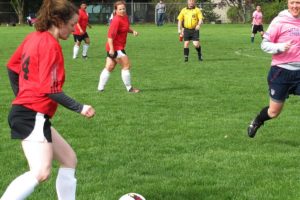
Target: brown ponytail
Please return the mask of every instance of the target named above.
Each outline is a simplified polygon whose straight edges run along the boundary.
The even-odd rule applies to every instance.
[[[43,0],[43,4],[38,12],[37,20],[35,23],[35,27],[37,31],[46,31],[53,25],[59,27],[61,23],[65,24],[72,18],[74,14],[78,14],[78,10],[70,1],[66,0]]]

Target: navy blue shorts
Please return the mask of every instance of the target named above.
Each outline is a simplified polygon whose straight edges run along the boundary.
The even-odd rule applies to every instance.
[[[296,95],[300,95],[300,70],[292,71],[294,70],[289,70],[276,66],[271,66],[271,68],[268,75],[269,93],[270,97],[276,102],[283,102],[288,98],[290,94]]]
[[[14,139],[20,139],[30,141],[42,142],[46,141],[48,142],[52,142],[51,131],[51,123],[48,116],[41,113],[36,112],[25,107],[21,105],[13,105],[9,114],[8,118],[8,122],[11,129],[11,138]]]
[[[78,42],[76,41],[82,42],[80,41],[87,39],[85,38],[89,38],[87,31],[86,33],[85,33],[82,35],[73,35],[74,37],[74,42]]]

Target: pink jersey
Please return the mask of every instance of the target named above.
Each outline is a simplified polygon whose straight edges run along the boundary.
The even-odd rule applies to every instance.
[[[264,35],[264,37],[268,40],[273,43],[282,43],[291,42],[292,46],[286,51],[282,53],[274,54],[272,57],[272,65],[276,65],[294,62],[300,62],[300,19],[298,18],[293,17],[288,11],[289,10],[285,10],[281,12],[280,12],[278,16],[274,18]]]
[[[262,21],[263,17],[262,12],[254,11],[252,17],[253,18],[252,23],[254,25],[262,25]]]

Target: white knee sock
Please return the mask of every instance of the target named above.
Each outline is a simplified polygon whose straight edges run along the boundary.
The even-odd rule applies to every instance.
[[[23,200],[27,198],[34,190],[34,188],[38,185],[38,181],[34,175],[30,172],[26,172],[12,181],[1,198],[1,200]]]
[[[83,47],[82,57],[83,56],[87,56],[87,53],[89,46],[88,44],[84,44]]]
[[[128,70],[122,70],[121,72],[121,76],[124,84],[128,92],[130,90],[132,86],[131,83],[131,78],[130,71]]]
[[[104,88],[109,78],[110,74],[110,72],[105,68],[104,68],[100,75],[100,78],[98,86],[98,90],[100,91],[104,90]]]
[[[59,200],[75,200],[76,194],[76,183],[77,181],[75,177],[75,169],[71,168],[60,168],[58,172],[58,175],[56,181],[56,189],[58,197]]]
[[[73,59],[77,58],[77,57],[79,50],[80,47],[75,44],[73,48]]]

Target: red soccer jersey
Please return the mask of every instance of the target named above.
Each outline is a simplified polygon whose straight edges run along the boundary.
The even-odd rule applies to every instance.
[[[115,51],[125,49],[127,37],[127,34],[129,30],[130,22],[129,24],[129,19],[127,15],[123,16],[119,16],[117,15],[113,17],[113,18],[108,31],[108,38],[112,38],[113,42],[113,46]],[[108,43],[106,43],[106,50],[109,51],[110,49]]]
[[[11,70],[19,74],[19,91],[17,97],[14,99],[13,104],[18,105],[22,105],[30,109],[47,115],[51,117],[53,116],[57,108],[58,104],[47,96],[47,94],[62,92],[62,88],[65,78],[64,61],[61,47],[56,39],[47,31],[43,32],[34,32],[28,35],[12,56],[6,66]]]
[[[79,13],[78,22],[76,23],[79,23],[75,26],[75,32],[72,34],[77,35],[81,35],[85,33],[86,31],[86,30],[88,23],[89,19],[88,14],[85,9],[79,9]],[[81,33],[79,27],[78,29],[78,24],[79,24],[81,28],[83,31],[83,33]]]

